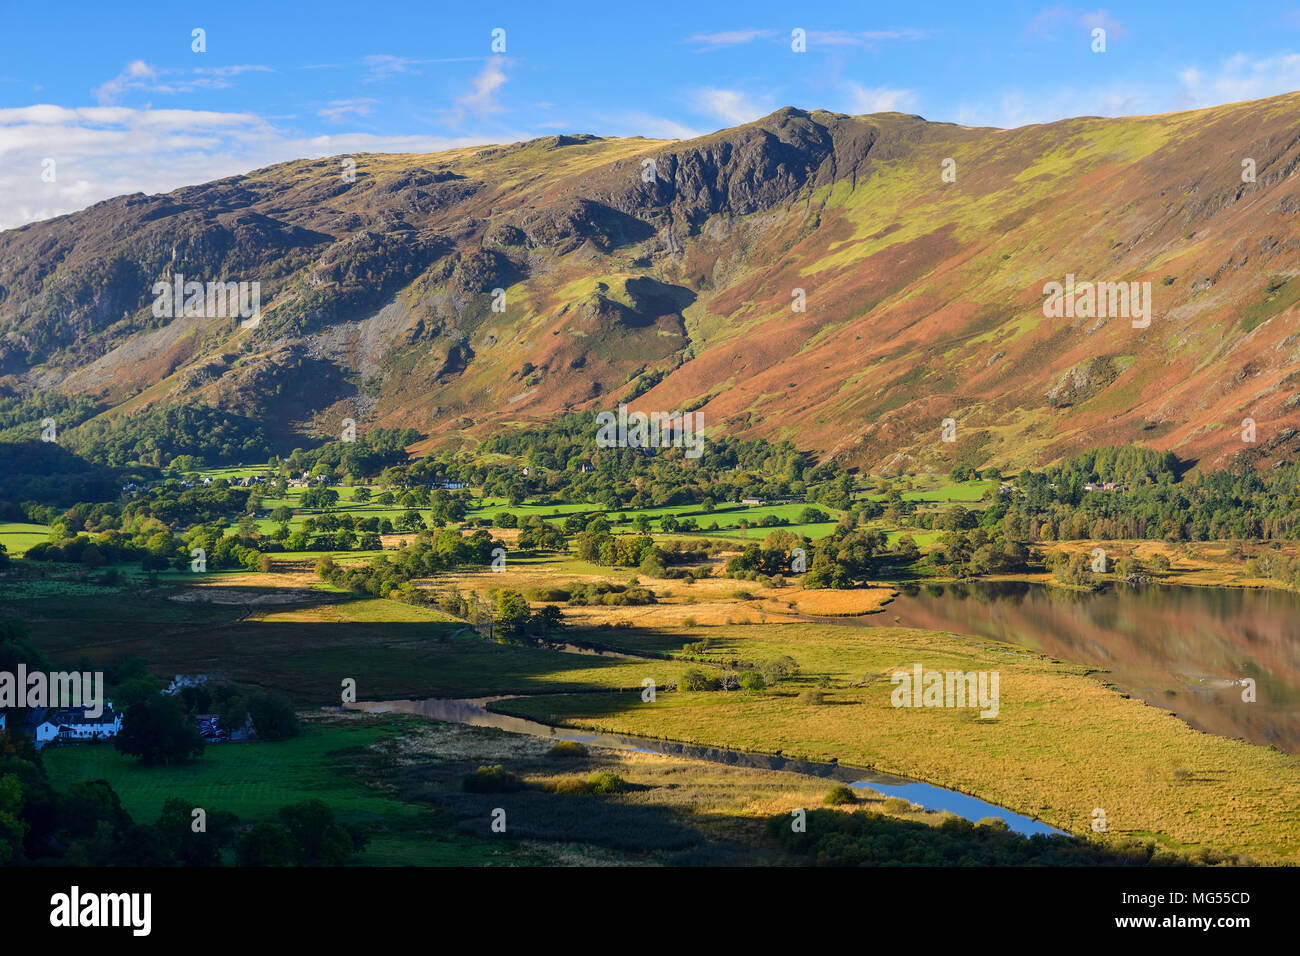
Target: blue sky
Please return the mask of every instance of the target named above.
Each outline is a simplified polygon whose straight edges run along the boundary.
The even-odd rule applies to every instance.
[[[82,0],[56,6],[3,1],[0,24],[0,229],[67,212],[122,192],[157,192],[298,157],[373,151],[431,151],[451,146],[513,141],[561,132],[680,138],[746,122],[787,104],[857,114],[897,109],[941,121],[1009,127],[1079,115],[1134,115],[1192,108],[1300,90],[1300,3],[977,4],[617,2],[547,3],[321,2],[134,3],[125,5]],[[505,53],[492,52],[492,30],[504,29]],[[795,28],[806,31],[806,52],[790,48]],[[193,29],[205,30],[206,52],[193,51]],[[1096,28],[1106,30],[1106,52],[1092,51]]]

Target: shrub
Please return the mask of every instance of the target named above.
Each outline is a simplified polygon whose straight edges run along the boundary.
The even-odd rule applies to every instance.
[[[512,792],[522,789],[523,783],[517,776],[504,770],[501,765],[479,766],[475,771],[465,775],[462,781],[462,790],[471,793],[497,793]]]
[[[592,794],[617,794],[626,792],[628,788],[627,782],[618,775],[608,771],[600,771],[587,778],[586,782]]]
[[[808,689],[799,693],[797,700],[801,703],[811,705],[820,705],[824,703],[824,693],[819,689]]]
[[[741,689],[747,691],[762,691],[766,686],[766,682],[762,674],[751,670],[742,672],[739,677],[739,684]]]
[[[544,789],[551,793],[565,795],[579,794],[584,795],[604,795],[625,793],[629,788],[627,783],[624,779],[609,771],[600,771],[586,778],[576,777],[565,777],[544,783]]]
[[[547,752],[546,756],[554,759],[571,758],[584,758],[588,756],[589,752],[586,746],[575,741],[561,740],[554,744],[551,749]]]
[[[560,795],[581,794],[589,794],[590,790],[587,780],[580,777],[565,777],[545,782],[543,786],[547,792]]]
[[[832,787],[823,800],[824,804],[831,806],[837,806],[856,803],[858,798],[852,787],[845,784],[837,784]]]
[[[797,663],[788,654],[778,658],[763,662],[759,668],[767,684],[773,684],[798,674]]]
[[[716,680],[703,670],[697,668],[693,668],[686,671],[682,676],[678,684],[679,689],[691,691],[703,691],[715,689],[717,685]]]

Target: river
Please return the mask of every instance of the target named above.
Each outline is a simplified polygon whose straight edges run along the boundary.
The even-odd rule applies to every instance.
[[[836,764],[796,760],[779,756],[743,752],[629,735],[608,734],[554,726],[491,711],[487,706],[510,696],[467,699],[437,698],[417,700],[363,701],[346,707],[373,713],[410,713],[438,721],[494,728],[556,740],[569,740],[600,747],[644,753],[656,753],[750,768],[796,773],[839,781],[889,797],[900,797],[929,810],[948,811],[975,822],[988,816],[1004,820],[1010,829],[1024,835],[1063,833],[1040,822],[968,795],[920,782]]]

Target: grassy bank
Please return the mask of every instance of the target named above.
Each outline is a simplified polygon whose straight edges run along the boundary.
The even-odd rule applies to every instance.
[[[737,749],[806,757],[893,772],[965,792],[1078,834],[1089,835],[1094,808],[1105,810],[1108,837],[1149,837],[1179,851],[1209,846],[1269,863],[1296,861],[1300,830],[1300,759],[1274,750],[1197,732],[1169,713],[1121,695],[1088,676],[1085,668],[1052,660],[1019,648],[918,630],[880,628],[866,632],[813,625],[749,626],[714,641],[717,656],[756,660],[792,654],[804,677],[761,693],[683,692],[663,694],[651,705],[634,695],[553,697],[503,702],[497,707],[518,714],[612,732],[635,733]],[[889,675],[919,662],[926,670],[999,671],[1001,707],[996,719],[981,719],[972,708],[893,708]],[[811,689],[817,676],[829,681],[821,703],[811,703],[798,692]]]

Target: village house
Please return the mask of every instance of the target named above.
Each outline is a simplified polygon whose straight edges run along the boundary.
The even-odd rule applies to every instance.
[[[178,693],[183,689],[196,687],[204,685],[209,681],[205,674],[200,674],[192,677],[184,675],[175,675],[168,687],[162,692],[169,695],[174,695]]]
[[[39,717],[34,729],[35,746],[40,749],[52,741],[71,742],[111,739],[121,731],[123,716],[114,710],[109,700],[98,717],[89,717],[83,708],[70,708],[48,711]]]

